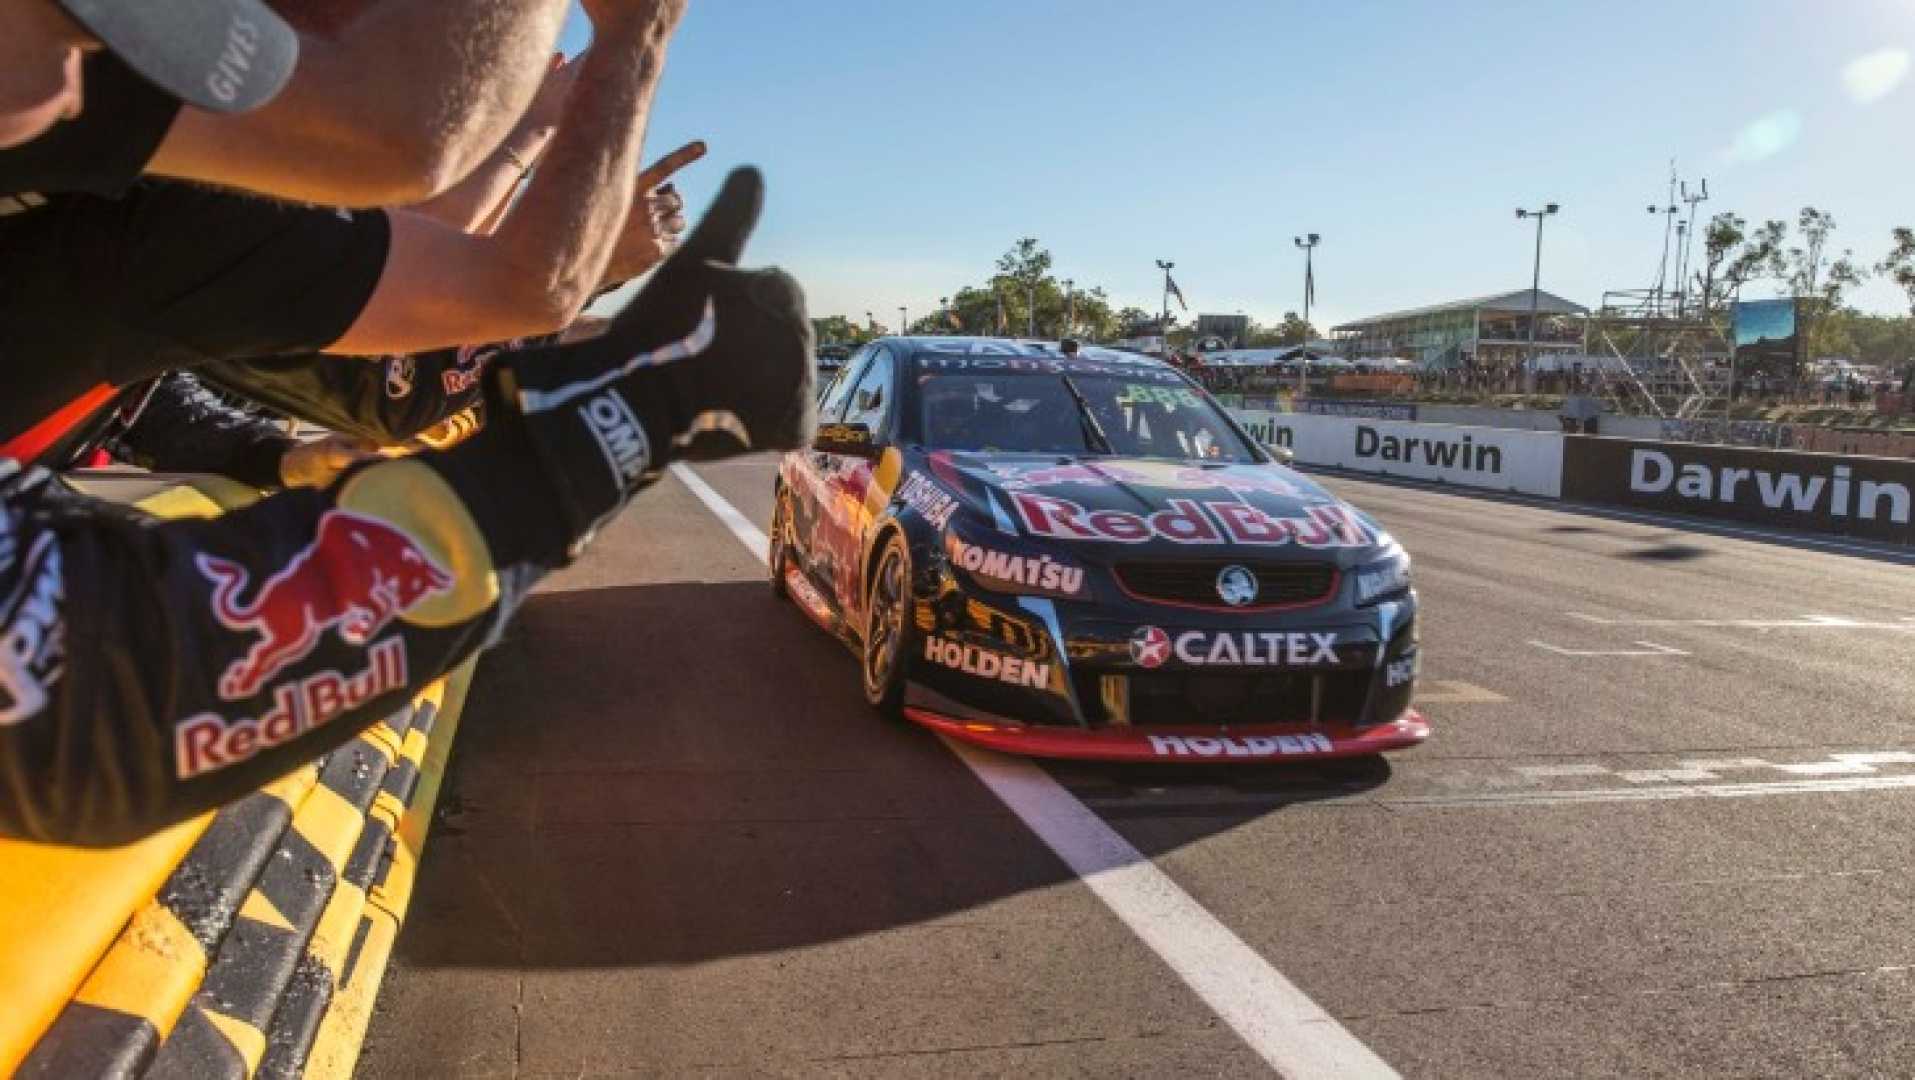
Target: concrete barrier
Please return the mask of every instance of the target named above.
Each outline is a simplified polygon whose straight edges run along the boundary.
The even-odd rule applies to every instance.
[[[1554,498],[1560,496],[1563,436],[1558,432],[1446,425],[1367,418],[1236,410],[1233,415],[1255,439],[1294,450],[1298,463]]]
[[[1915,460],[1580,436],[1568,436],[1563,452],[1562,498],[1602,504],[1662,511],[1800,530],[1915,544],[1911,515],[1915,498]]]

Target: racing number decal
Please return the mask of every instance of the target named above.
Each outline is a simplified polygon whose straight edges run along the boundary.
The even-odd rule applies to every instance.
[[[1156,386],[1132,383],[1125,385],[1116,402],[1119,406],[1149,403],[1161,404],[1173,410],[1181,407],[1196,408],[1201,406],[1201,401],[1195,392],[1187,388]]]

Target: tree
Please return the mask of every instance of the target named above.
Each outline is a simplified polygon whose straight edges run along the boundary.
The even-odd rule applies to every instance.
[[[1266,326],[1252,322],[1246,335],[1246,347],[1257,348],[1285,347],[1303,344],[1318,337],[1318,331],[1312,324],[1308,324],[1294,311],[1286,311],[1280,323],[1274,326]]]
[[[1157,317],[1133,305],[1124,307],[1113,316],[1118,328],[1117,333],[1123,337],[1136,337],[1146,327],[1155,328]]]
[[[1756,230],[1730,259],[1723,273],[1723,295],[1730,296],[1738,295],[1743,285],[1767,275],[1780,258],[1787,227],[1783,221],[1771,219]]]
[[[1829,355],[1843,344],[1838,339],[1839,321],[1824,317],[1840,311],[1847,292],[1861,283],[1866,273],[1855,264],[1852,251],[1846,249],[1831,261],[1827,256],[1830,238],[1837,227],[1832,215],[1808,205],[1800,211],[1797,224],[1800,243],[1785,250],[1778,249],[1770,261],[1771,272],[1786,282],[1793,296],[1809,303],[1797,305],[1798,330],[1807,356]]]
[[[1282,321],[1277,330],[1280,345],[1302,345],[1315,338],[1317,334],[1313,326],[1304,320],[1295,311],[1286,311]]]
[[[827,317],[811,319],[815,338],[819,343],[848,343],[861,344],[878,336],[870,327],[858,324],[841,314]]]
[[[1039,241],[1033,237],[1025,237],[1017,240],[1011,249],[997,260],[997,274],[1011,279],[1021,285],[1027,286],[1047,279],[1053,262],[1050,252],[1039,245]]]
[[[958,288],[947,298],[940,298],[941,309],[918,319],[912,326],[912,333],[1023,336],[1029,329],[1046,338],[1072,336],[1096,342],[1126,335],[1132,327],[1155,318],[1134,307],[1116,311],[1102,286],[1068,287],[1051,273],[1055,260],[1036,237],[1021,237],[997,260],[987,281]]]
[[[1869,315],[1849,309],[1842,313],[1846,332],[1853,343],[1852,354],[1859,363],[1881,366],[1890,370],[1898,370],[1915,359],[1915,318]]]
[[[1716,288],[1732,257],[1746,239],[1746,221],[1736,214],[1726,212],[1716,214],[1705,226],[1703,267],[1695,276],[1700,302],[1700,313],[1706,319],[1712,310],[1716,296]]]
[[[1887,276],[1906,293],[1910,304],[1911,315],[1915,315],[1915,229],[1905,226],[1895,228],[1892,232],[1893,247],[1887,256],[1876,267],[1876,271]]]

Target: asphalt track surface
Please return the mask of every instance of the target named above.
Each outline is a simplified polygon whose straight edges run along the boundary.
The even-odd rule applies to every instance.
[[[1915,569],[1909,563],[1338,477],[1329,485],[1377,515],[1414,553],[1424,609],[1422,706],[1437,728],[1431,743],[1369,766],[1200,769],[1046,766],[957,753],[924,731],[884,725],[863,707],[853,657],[767,590],[759,557],[674,474],[602,535],[586,559],[546,583],[480,670],[416,897],[360,1064],[364,1076],[1077,1076],[1266,1075],[1291,1049],[1336,1067],[1419,1076],[1701,1075],[1788,1077],[1915,1074]],[[698,468],[698,477],[760,530],[769,519],[772,461],[756,458]],[[981,778],[1045,803],[1122,866],[1066,861]]]

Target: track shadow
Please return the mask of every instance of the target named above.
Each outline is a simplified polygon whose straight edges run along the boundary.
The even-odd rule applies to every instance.
[[[482,661],[462,725],[440,815],[399,952],[421,966],[591,967],[690,962],[804,946],[918,923],[1068,880],[1073,875],[928,732],[882,722],[864,705],[852,656],[757,583],[622,586],[536,596],[514,622],[510,637]],[[1381,761],[1358,765],[1190,769],[1057,767],[1059,776],[1117,826],[1141,815],[1173,821],[1137,844],[1153,855],[1311,800],[1351,795],[1389,779]]]
[[[1618,557],[1632,560],[1658,562],[1678,562],[1710,557],[1714,552],[1698,546],[1676,542],[1666,542],[1660,544],[1618,553]]]

